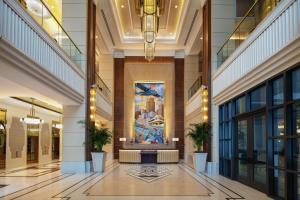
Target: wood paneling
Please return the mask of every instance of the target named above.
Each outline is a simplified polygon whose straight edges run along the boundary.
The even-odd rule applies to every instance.
[[[184,159],[184,59],[179,58],[181,59],[175,59],[175,63],[174,61],[175,67],[175,96],[175,137],[179,138],[179,142],[176,142],[176,147],[179,151],[179,155],[180,159]]]
[[[89,137],[88,130],[91,125],[90,116],[91,113],[90,108],[90,88],[96,83],[95,78],[96,71],[95,70],[95,38],[96,16],[96,7],[92,0],[88,0],[88,31],[87,42],[88,40],[87,47],[87,68],[86,73],[87,71],[86,92],[86,105],[87,103],[86,110],[86,134],[85,141],[89,141]],[[85,148],[86,146],[86,148],[85,154],[87,162],[91,160],[91,154],[92,148],[90,144],[86,143]]]
[[[114,130],[114,145],[113,149],[114,153],[114,159],[118,159],[119,157],[119,149],[122,148],[122,144],[119,140],[120,137],[124,137],[124,58],[114,58]]]
[[[151,63],[149,64],[158,63],[172,63],[174,62],[174,58],[172,57],[156,57],[150,62],[145,59],[145,57],[141,56],[128,56],[130,57],[125,57],[125,62],[128,63]]]
[[[207,86],[208,88],[208,101],[209,99],[208,106],[209,110],[208,111],[208,123],[211,123],[211,0],[208,0],[204,6],[203,9],[203,61],[202,76],[203,84]],[[210,137],[208,141],[204,146],[204,151],[208,153],[208,161],[211,161],[211,139]]]

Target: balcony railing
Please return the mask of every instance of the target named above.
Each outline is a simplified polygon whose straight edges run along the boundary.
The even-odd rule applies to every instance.
[[[18,0],[18,1],[27,12],[49,35],[64,51],[77,65],[81,66],[82,54],[78,47],[75,44],[71,38],[54,15],[53,14],[46,4],[41,0],[37,0],[33,2],[24,0]]]
[[[100,74],[96,74],[96,82],[97,88],[103,95],[106,99],[107,100],[111,103],[111,92],[107,85],[104,82],[99,75]]]
[[[189,99],[201,88],[202,84],[202,78],[200,75],[197,79],[189,89],[188,92],[188,99]]]
[[[276,7],[281,0],[256,0],[256,1],[246,14],[238,24],[230,36],[225,42],[217,54],[218,67],[220,67],[225,61],[241,44],[250,34],[265,17]]]

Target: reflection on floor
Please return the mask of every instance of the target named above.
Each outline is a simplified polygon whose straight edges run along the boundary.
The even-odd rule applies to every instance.
[[[0,188],[0,199],[22,199],[27,200],[38,199],[61,200],[65,199],[76,200],[94,200],[98,199],[109,200],[151,200],[155,199],[170,200],[200,200],[253,199],[265,200],[269,198],[262,193],[239,183],[220,176],[211,177],[205,174],[196,175],[191,168],[183,164],[165,165],[131,165],[115,163],[107,168],[104,174],[97,173],[83,174],[71,174],[62,173],[59,169],[59,162],[54,164],[38,166],[16,171],[1,173],[0,182],[4,187]]]

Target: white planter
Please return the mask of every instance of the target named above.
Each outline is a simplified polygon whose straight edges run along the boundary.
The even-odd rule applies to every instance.
[[[106,157],[106,153],[104,152],[91,152],[92,156],[92,160],[94,172],[104,172],[105,164]]]
[[[204,172],[206,167],[207,153],[194,153],[193,162],[194,160],[194,167],[197,173],[198,172]]]

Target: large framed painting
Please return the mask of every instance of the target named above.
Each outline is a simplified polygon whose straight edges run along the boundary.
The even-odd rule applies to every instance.
[[[164,111],[165,93],[164,82],[135,82],[135,118],[134,127],[135,139],[135,143],[142,144],[163,144],[164,142],[165,123],[164,116]]]

